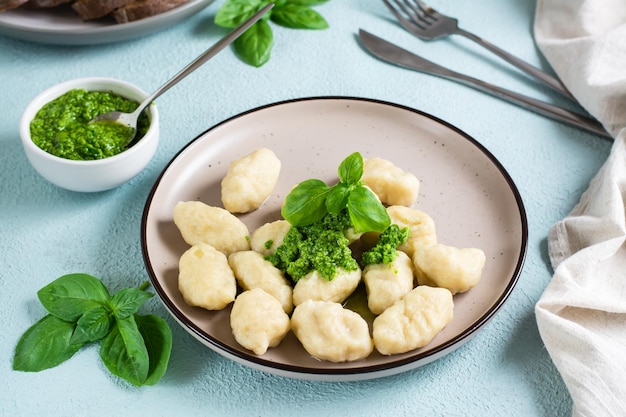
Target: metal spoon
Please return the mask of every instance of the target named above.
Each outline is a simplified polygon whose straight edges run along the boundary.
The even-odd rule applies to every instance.
[[[255,23],[268,11],[275,5],[270,3],[262,9],[221,39],[192,62],[148,97],[138,106],[134,112],[128,113],[117,111],[113,111],[101,114],[92,119],[90,123],[102,121],[117,122],[127,126],[133,130],[126,145],[127,146],[133,142],[137,128],[137,122],[140,115],[144,109],[148,106],[158,97],[185,77],[205,63],[237,38],[251,26]]]

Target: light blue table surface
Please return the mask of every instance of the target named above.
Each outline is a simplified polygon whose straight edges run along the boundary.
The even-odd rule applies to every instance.
[[[149,167],[129,183],[109,192],[90,194],[72,193],[47,183],[30,166],[20,144],[18,125],[22,110],[36,94],[55,83],[84,76],[109,76],[129,81],[148,91],[155,89],[226,32],[211,22],[222,1],[217,1],[188,20],[151,35],[120,43],[79,47],[42,45],[0,36],[0,76],[2,88],[0,103],[0,212],[2,236],[0,250],[0,416],[317,416],[568,416],[571,412],[571,399],[539,336],[533,308],[551,278],[546,239],[550,227],[568,213],[610,152],[610,142],[547,119],[458,84],[391,66],[372,58],[357,44],[356,33],[361,27],[452,68],[540,99],[563,103],[560,98],[464,38],[455,38],[426,44],[399,28],[380,0],[333,0],[316,8],[331,24],[326,31],[289,30],[274,26],[275,44],[270,62],[259,69],[243,64],[229,48],[156,101],[161,115],[161,144]],[[148,192],[162,169],[180,148],[211,126],[243,111],[286,99],[325,95],[373,98],[413,107],[445,120],[477,139],[500,160],[519,188],[527,210],[529,226],[528,256],[518,284],[499,314],[466,345],[429,365],[394,376],[361,382],[330,383],[293,380],[250,369],[215,354],[174,323],[158,299],[152,299],[143,309],[168,319],[175,337],[169,369],[157,386],[137,388],[111,376],[99,360],[97,345],[87,347],[59,367],[38,373],[13,372],[11,365],[15,346],[22,333],[45,313],[35,295],[42,286],[65,273],[86,272],[99,277],[113,290],[146,280],[139,240],[141,215]],[[533,40],[534,0],[430,0],[437,9],[459,17],[462,27],[474,32],[538,66],[548,68]]]

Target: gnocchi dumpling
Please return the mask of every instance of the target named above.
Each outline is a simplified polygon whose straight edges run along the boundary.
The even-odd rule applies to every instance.
[[[266,223],[255,230],[250,237],[250,245],[251,249],[263,255],[269,255],[274,253],[276,249],[282,244],[286,235],[291,227],[291,224],[286,220],[277,220],[272,222]]]
[[[367,294],[368,306],[371,312],[378,315],[382,313],[385,309],[401,299],[414,288],[414,277],[412,260],[404,252],[396,251],[397,255],[395,259],[390,263],[386,264],[377,264],[367,265],[363,271],[363,280],[365,284]]]
[[[258,355],[263,355],[271,347],[276,347],[290,330],[290,319],[278,301],[272,296],[261,289],[257,288],[243,292],[236,298],[231,311],[230,322],[233,335],[238,343]]]
[[[364,359],[373,351],[373,343],[367,322],[357,313],[348,309],[344,309],[341,304],[327,301],[315,301],[309,300],[297,306],[294,310],[291,321],[292,330],[307,352],[316,358],[333,362],[343,362]]]
[[[200,244],[191,247],[183,253],[179,261],[178,287],[186,303],[192,306],[196,306],[211,310],[220,310],[224,308],[235,299],[237,288],[236,280],[225,255],[208,244]]]
[[[477,248],[458,248],[441,244],[418,247],[413,258],[418,284],[434,286],[446,288],[454,294],[464,292],[477,285],[481,277],[486,258],[484,252]]]
[[[199,201],[178,202],[175,206],[173,214],[174,222],[180,231],[183,238],[189,245],[208,244],[227,255],[231,253],[249,249],[249,232],[247,226],[238,218],[223,208],[211,206]]]
[[[376,157],[364,159],[362,180],[380,199],[384,203],[388,205],[396,205],[411,206],[416,200],[418,195],[420,183],[418,179],[412,174],[407,172],[396,166],[391,161]]]
[[[258,209],[272,192],[277,182],[281,168],[281,162],[272,151],[266,148],[260,148],[250,154],[231,162],[228,172],[221,182],[221,198],[225,209],[232,213],[246,213]]]
[[[373,340],[376,348],[382,355],[389,355],[403,353],[422,347],[431,342],[434,338],[453,319],[453,297],[450,291],[444,288],[438,288],[426,286],[418,286],[376,318],[373,323]]]
[[[228,262],[234,273],[236,279],[243,290],[248,290],[259,288],[263,290],[277,299],[286,313],[289,314],[293,310],[292,293],[292,287],[282,271],[274,266],[272,263],[264,259],[262,255],[254,251],[243,251],[231,254],[228,258]]]
[[[406,242],[399,246],[398,249],[405,252],[411,258],[417,247],[425,245],[429,245],[437,243],[437,238],[434,220],[426,213],[414,208],[397,205],[387,207],[387,211],[390,217],[392,223],[397,225],[401,228],[407,227],[409,230],[409,236]]]
[[[328,280],[321,276],[318,271],[313,271],[298,280],[293,289],[293,303],[296,306],[308,300],[325,301],[330,301],[340,303],[344,301],[347,297],[355,291],[361,279],[362,271],[358,268],[352,271],[347,271],[339,267],[336,273],[332,280]]]

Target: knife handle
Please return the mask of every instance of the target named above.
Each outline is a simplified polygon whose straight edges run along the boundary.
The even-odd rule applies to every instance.
[[[596,120],[572,111],[523,95],[466,75],[449,71],[453,74],[447,74],[443,73],[439,74],[442,77],[451,79],[517,105],[555,120],[566,123],[595,134],[608,138],[612,138],[603,126]]]

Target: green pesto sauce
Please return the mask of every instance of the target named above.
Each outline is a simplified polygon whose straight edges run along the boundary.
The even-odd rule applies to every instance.
[[[307,274],[315,270],[325,279],[332,280],[336,274],[338,267],[347,271],[355,271],[359,266],[352,255],[348,240],[343,233],[352,226],[346,211],[338,215],[328,214],[319,221],[307,226],[299,227],[292,226],[286,235],[281,245],[276,249],[275,253],[266,257],[272,264],[288,274],[295,283]]]
[[[139,103],[122,97],[110,92],[88,91],[80,89],[74,89],[43,106],[35,116],[30,125],[31,138],[36,145],[48,153],[62,158],[76,160],[93,160],[106,158],[118,154],[127,149],[127,144],[132,134],[132,129],[119,123],[113,122],[106,122],[88,123],[97,115],[111,111],[133,112]],[[139,119],[135,140],[141,138],[148,129],[150,121],[143,113]]]
[[[362,254],[361,262],[363,265],[378,264],[388,264],[394,261],[397,255],[397,247],[407,241],[409,234],[409,229],[405,227],[401,229],[398,225],[392,224],[381,234],[378,241],[374,247]]]

